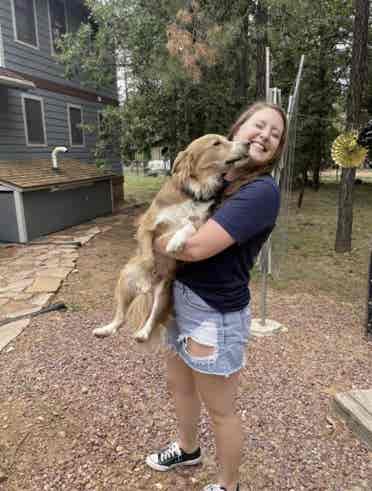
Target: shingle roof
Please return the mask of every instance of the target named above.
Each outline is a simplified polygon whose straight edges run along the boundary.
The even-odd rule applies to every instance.
[[[23,189],[27,189],[47,187],[54,185],[58,185],[107,179],[114,176],[112,172],[100,170],[93,164],[84,163],[77,160],[59,158],[58,164],[59,168],[56,170],[52,168],[52,163],[51,159],[44,159],[16,161],[0,161],[0,185],[11,185]]]

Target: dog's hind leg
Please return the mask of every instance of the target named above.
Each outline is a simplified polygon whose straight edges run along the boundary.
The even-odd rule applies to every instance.
[[[165,315],[169,308],[170,296],[170,284],[169,280],[163,280],[155,286],[154,291],[154,300],[151,312],[149,317],[142,328],[135,332],[134,337],[138,342],[144,342],[148,340],[152,331],[157,325],[160,321],[164,319]]]
[[[93,334],[97,337],[106,337],[115,334],[119,328],[123,323],[125,319],[125,315],[128,308],[133,299],[137,294],[135,290],[130,288],[130,286],[126,280],[127,272],[128,272],[125,267],[121,272],[117,285],[115,293],[116,301],[116,309],[114,318],[112,322],[104,326],[93,329]]]

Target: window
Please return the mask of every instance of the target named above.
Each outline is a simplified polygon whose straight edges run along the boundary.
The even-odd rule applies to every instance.
[[[24,120],[26,139],[26,144],[29,146],[47,146],[45,118],[43,99],[39,97],[27,95],[22,95],[22,103]]]
[[[83,130],[81,126],[83,124],[82,115],[82,110],[80,106],[68,105],[68,120],[69,128],[70,146],[84,146],[84,135]]]
[[[14,28],[15,32],[15,39],[18,41],[33,47],[38,47],[38,38],[36,16],[35,0],[12,0]]]
[[[65,0],[49,0],[49,18],[51,38],[52,52],[58,53],[57,42],[61,35],[65,34],[67,31],[67,22],[66,7]]]

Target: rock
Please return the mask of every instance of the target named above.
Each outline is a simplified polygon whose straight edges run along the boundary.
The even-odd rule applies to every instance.
[[[37,293],[41,293],[54,292],[58,290],[61,284],[62,279],[56,277],[48,276],[38,276],[32,286],[28,288],[27,292]]]
[[[334,398],[334,409],[336,410],[337,414],[341,416],[360,439],[367,443],[367,444],[372,451],[372,389],[365,390],[354,390],[347,392],[336,394]]]
[[[264,326],[263,324],[262,326],[261,319],[252,319],[251,326],[251,334],[256,337],[269,336],[282,332],[286,332],[288,329],[276,321],[267,319]]]
[[[32,305],[35,305],[41,307],[45,306],[53,295],[54,294],[44,293],[34,295],[30,301]]]
[[[0,326],[0,351],[6,346],[26,328],[30,322],[30,319],[22,319],[17,321],[11,322],[3,326]]]

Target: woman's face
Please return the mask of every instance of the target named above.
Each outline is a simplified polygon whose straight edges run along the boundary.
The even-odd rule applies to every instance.
[[[233,138],[234,141],[251,142],[249,153],[250,156],[256,163],[264,165],[271,161],[277,150],[280,144],[282,135],[284,130],[284,125],[283,120],[279,112],[271,108],[264,108],[257,111],[247,120],[242,124]]]

